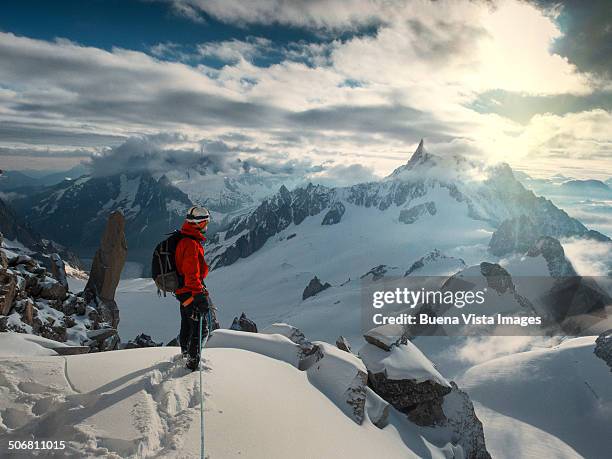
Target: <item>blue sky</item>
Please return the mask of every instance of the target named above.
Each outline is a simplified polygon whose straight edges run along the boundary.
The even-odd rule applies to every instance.
[[[112,154],[131,137],[161,149],[231,156],[263,163],[287,163],[326,168],[354,164],[360,179],[382,175],[405,161],[422,136],[431,150],[443,154],[459,153],[509,163],[538,175],[558,172],[560,157],[568,175],[610,176],[612,88],[610,73],[612,33],[610,2],[564,2],[501,0],[495,2],[404,0],[313,0],[308,2],[276,0],[56,1],[23,1],[5,3],[0,20],[0,160],[3,168],[66,168],[93,154]],[[124,144],[121,155],[131,155]]]

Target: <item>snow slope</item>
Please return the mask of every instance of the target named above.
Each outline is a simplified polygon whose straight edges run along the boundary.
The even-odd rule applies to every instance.
[[[11,350],[4,349],[0,355],[0,375],[2,396],[0,400],[0,448],[6,452],[7,441],[26,438],[66,440],[68,456],[113,458],[130,457],[183,458],[199,457],[198,374],[186,371],[175,347],[127,350],[65,357],[32,355],[16,359]],[[324,457],[445,458],[461,452],[450,444],[434,445],[426,440],[416,427],[394,412],[387,427],[379,429],[366,418],[360,426],[348,417],[326,396],[311,383],[306,373],[285,362],[252,351],[223,347],[205,350],[204,384],[206,415],[206,449],[208,457],[280,458],[285,457],[305,458]],[[4,338],[18,343],[24,338],[20,335],[13,334]]]
[[[612,450],[612,375],[604,361],[593,355],[594,337],[581,337],[567,340],[561,344],[552,348],[532,350],[502,357],[474,366],[457,379],[457,383],[467,392],[475,403],[477,415],[482,419],[488,444],[493,452],[502,451],[507,443],[523,445],[539,439],[535,444],[550,446],[559,453],[553,456],[536,456],[537,446],[529,453],[536,457],[569,457],[602,458],[609,457]],[[547,435],[542,436],[539,431],[544,431]],[[520,436],[515,429],[520,429]],[[509,432],[516,432],[509,437]]]

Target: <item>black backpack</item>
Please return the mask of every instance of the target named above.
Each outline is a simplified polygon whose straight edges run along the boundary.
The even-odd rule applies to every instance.
[[[168,238],[158,244],[153,252],[151,270],[153,280],[154,280],[158,290],[158,295],[166,296],[166,293],[174,293],[183,286],[183,277],[177,271],[175,260],[175,254],[178,243],[184,238],[189,238],[197,240],[177,230],[169,234]]]

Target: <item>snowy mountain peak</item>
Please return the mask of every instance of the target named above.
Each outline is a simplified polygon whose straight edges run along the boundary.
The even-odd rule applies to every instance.
[[[409,165],[418,163],[425,159],[427,154],[424,148],[424,141],[422,138],[419,143],[417,148],[410,159],[407,164]]]
[[[424,146],[424,141],[425,140],[421,139],[415,151],[407,163],[395,169],[387,178],[397,178],[401,175],[406,171],[412,170],[422,165],[435,165],[436,162],[433,160],[437,157],[427,151]]]

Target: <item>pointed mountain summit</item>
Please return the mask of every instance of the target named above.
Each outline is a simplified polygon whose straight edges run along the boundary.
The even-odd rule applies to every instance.
[[[387,178],[395,178],[403,172],[409,170],[413,169],[421,164],[432,163],[432,159],[436,157],[425,150],[424,144],[424,140],[421,139],[415,151],[407,163],[395,169]]]
[[[424,148],[424,141],[422,138],[419,143],[417,148],[410,159],[407,164],[407,166],[413,166],[417,164],[418,163],[423,162],[426,158],[427,153]]]

